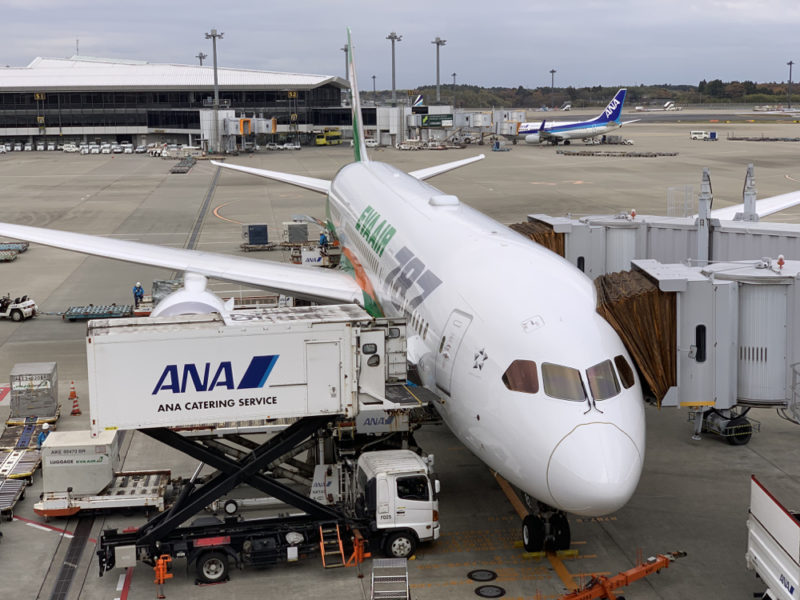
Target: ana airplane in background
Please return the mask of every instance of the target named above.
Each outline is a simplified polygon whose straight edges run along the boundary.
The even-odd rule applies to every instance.
[[[606,134],[626,124],[635,122],[637,120],[621,122],[621,114],[626,94],[626,89],[620,89],[601,114],[593,119],[586,121],[552,122],[548,124],[545,119],[540,123],[521,123],[517,134],[524,137],[525,143],[536,144],[547,142],[555,145],[562,141],[565,146],[573,139],[591,138]]]
[[[415,365],[422,384],[437,394],[436,409],[465,446],[524,494],[532,513],[523,520],[522,533],[527,551],[568,548],[571,541],[566,513],[597,517],[616,511],[630,499],[641,476],[645,444],[643,393],[631,359],[617,334],[596,311],[595,289],[589,278],[562,258],[428,184],[423,180],[484,158],[479,156],[405,173],[386,163],[371,161],[367,155],[352,48],[349,55],[355,161],[341,168],[332,181],[217,162],[221,167],[291,184],[327,195],[325,227],[343,249],[341,270],[326,270],[1,223],[0,235],[97,255],[255,285],[320,302],[358,302],[372,314],[407,318],[408,327],[408,360]]]

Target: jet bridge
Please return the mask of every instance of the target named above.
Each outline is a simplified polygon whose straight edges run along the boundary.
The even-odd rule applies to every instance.
[[[751,407],[774,408],[787,420],[800,424],[800,276],[800,261],[764,259],[719,263],[703,267],[691,267],[680,264],[662,264],[653,260],[633,260],[633,271],[597,278],[599,310],[621,334],[660,405],[688,408],[695,423],[695,437],[706,431],[724,435],[731,444],[746,444],[759,424],[745,416]]]

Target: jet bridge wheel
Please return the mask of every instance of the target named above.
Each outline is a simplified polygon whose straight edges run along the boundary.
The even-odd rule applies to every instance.
[[[748,419],[744,417],[741,417],[730,420],[724,430],[724,435],[730,445],[746,445],[750,440],[752,436],[752,426]]]

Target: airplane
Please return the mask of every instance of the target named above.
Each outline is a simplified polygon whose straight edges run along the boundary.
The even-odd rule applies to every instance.
[[[609,514],[627,504],[639,482],[646,448],[643,393],[634,364],[618,335],[596,309],[596,291],[590,279],[564,259],[424,181],[432,177],[483,159],[480,155],[406,173],[388,164],[370,160],[365,141],[354,59],[348,30],[348,52],[355,157],[330,180],[215,162],[219,167],[283,182],[326,195],[327,236],[343,248],[339,270],[318,269],[12,224],[0,223],[0,235],[125,261],[185,271],[187,282],[182,302],[172,302],[171,310],[214,304],[197,280],[207,277],[245,283],[319,302],[356,302],[375,316],[406,317],[408,325],[408,361],[415,366],[420,382],[437,396],[434,406],[456,437],[490,468],[519,490],[532,512],[522,521],[522,537],[526,551],[568,549],[571,538],[567,513],[591,517]]]
[[[524,141],[529,144],[538,144],[546,142],[556,145],[561,141],[565,145],[569,145],[571,139],[581,139],[595,137],[606,134],[626,124],[638,121],[636,120],[621,122],[621,114],[627,90],[623,88],[618,91],[600,115],[588,121],[559,121],[548,124],[545,119],[540,123],[527,122],[520,124],[517,135],[524,136]]]

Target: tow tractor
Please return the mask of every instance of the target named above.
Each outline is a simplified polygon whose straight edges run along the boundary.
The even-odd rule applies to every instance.
[[[31,299],[26,295],[12,299],[9,293],[0,300],[0,318],[10,318],[14,321],[22,321],[36,316],[38,309],[35,301]]]

